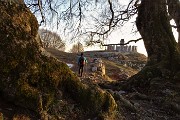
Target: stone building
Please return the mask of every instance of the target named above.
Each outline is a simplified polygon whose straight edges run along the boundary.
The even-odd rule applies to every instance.
[[[124,53],[131,52],[137,52],[137,46],[133,46],[129,45],[130,46],[126,45],[123,44],[125,44],[124,39],[121,39],[120,42],[120,44],[108,45],[107,47],[107,51],[111,52],[115,51]]]

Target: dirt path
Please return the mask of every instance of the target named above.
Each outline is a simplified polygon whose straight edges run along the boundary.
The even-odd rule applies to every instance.
[[[116,79],[115,81],[111,79],[107,76],[101,76],[100,73],[96,72],[91,72],[91,68],[89,63],[84,69],[84,73],[83,77],[79,77],[82,83],[86,84],[99,86],[100,88],[105,90],[112,94],[118,105],[118,109],[116,115],[116,120],[180,120],[180,114],[179,114],[175,112],[171,110],[173,109],[168,109],[164,106],[161,105],[161,98],[155,98],[151,96],[147,96],[143,94],[135,92],[124,91],[120,90],[118,86],[119,84],[120,83],[116,84]],[[73,64],[72,71],[78,76],[77,55],[71,54],[71,58],[67,58],[67,55],[59,53],[58,53],[54,55],[56,55],[58,59],[63,60],[67,63]],[[109,75],[113,74],[117,74],[123,70],[129,69],[127,71],[127,72],[131,71],[132,75],[134,74],[131,68],[130,68],[119,66],[117,64],[107,60],[108,61],[105,60],[107,66],[107,70],[106,71]]]

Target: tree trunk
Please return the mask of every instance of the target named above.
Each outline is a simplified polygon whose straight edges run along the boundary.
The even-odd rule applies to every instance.
[[[180,81],[180,53],[177,42],[176,42],[174,37],[172,31],[166,6],[166,0],[142,0],[140,5],[138,9],[138,16],[136,20],[136,22],[137,28],[141,35],[143,39],[148,56],[148,60],[146,66],[137,74],[128,79],[126,83],[120,88],[128,90],[134,90],[134,89],[140,92],[153,93],[152,91],[156,91],[157,92],[167,88],[166,83],[168,82],[172,83],[176,83]]]
[[[0,0],[3,1],[11,3],[21,4],[25,4],[24,1],[25,0]]]
[[[180,1],[178,0],[167,0],[168,6],[168,11],[170,15],[172,18],[172,20],[173,18],[175,22],[177,27],[178,37],[178,44],[180,48]]]
[[[41,51],[40,38],[37,36],[38,32],[38,23],[36,18],[26,6],[25,4],[17,4],[17,0],[11,1],[0,1],[0,62],[0,89],[1,97],[4,97],[4,100],[9,101],[13,103],[18,107],[19,106],[32,110],[36,112],[41,116],[43,120],[44,116],[48,116],[48,110],[55,111],[59,111],[58,104],[54,104],[54,100],[61,99],[62,95],[59,94],[61,90],[63,95],[68,95],[70,99],[73,99],[85,109],[89,111],[86,115],[91,116],[97,115],[101,116],[106,113],[109,115],[113,115],[112,113],[116,108],[116,104],[113,98],[109,93],[94,87],[94,88],[86,86],[80,82],[78,77],[73,74],[72,72],[64,62],[61,62],[53,57],[48,55],[46,51]],[[57,114],[55,118],[51,117],[53,119],[58,118],[61,114]]]
[[[160,68],[163,68],[168,69],[173,71],[177,71],[180,69],[179,58],[179,52],[177,46],[177,44],[173,35],[172,31],[168,17],[168,14],[166,8],[166,1],[164,0],[143,0],[138,10],[138,15],[136,23],[138,30],[143,38],[146,50],[147,50],[148,58],[147,66],[151,66],[156,65]]]

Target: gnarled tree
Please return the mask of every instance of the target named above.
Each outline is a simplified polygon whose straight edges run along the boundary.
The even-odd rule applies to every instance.
[[[116,107],[115,102],[109,94],[100,90],[94,93],[89,87],[82,85],[66,66],[65,64],[59,62],[55,59],[42,55],[38,42],[37,36],[38,24],[35,17],[31,13],[22,0],[17,4],[18,0],[0,0],[0,11],[1,15],[0,24],[0,32],[1,36],[0,43],[0,73],[1,77],[0,82],[0,90],[6,98],[13,98],[16,102],[16,104],[41,112],[48,109],[48,107],[52,105],[56,97],[57,90],[60,89],[70,94],[72,98],[80,103],[85,107],[91,108],[94,114],[98,114],[99,111],[106,112],[113,111]],[[106,36],[113,29],[117,26],[123,25],[124,21],[128,21],[130,17],[138,12],[138,16],[136,22],[137,27],[144,41],[148,56],[148,61],[146,66],[137,74],[129,79],[126,86],[130,89],[134,89],[148,93],[161,91],[168,88],[176,92],[175,96],[173,96],[173,102],[178,102],[179,94],[175,89],[179,89],[179,87],[175,88],[173,83],[179,83],[180,73],[180,52],[177,43],[174,38],[170,24],[166,4],[166,0],[141,0],[140,4],[135,3],[137,0],[132,0],[124,11],[119,11],[120,7],[115,7],[115,0],[104,0],[102,3],[109,6],[104,8],[104,12],[98,18],[103,18],[101,21],[95,18],[95,24],[97,29],[94,31],[85,31],[85,33],[89,33],[90,37],[98,38],[98,40]],[[84,14],[83,13],[82,8],[87,9],[87,4],[91,4],[86,0],[78,0],[76,1],[70,0],[68,9],[63,11],[61,15],[65,16],[64,19],[71,23],[71,19],[76,27],[75,33],[79,33],[81,30],[82,22]],[[46,7],[56,13],[56,10],[51,6],[53,5],[52,0],[41,1],[43,0],[37,0],[36,3],[29,4],[29,7],[38,6],[38,8],[35,7],[35,11],[41,10],[40,11],[43,20],[44,20],[43,7]],[[169,4],[169,13],[175,20],[176,24],[179,24],[178,18],[174,17],[174,12],[170,13],[171,7]],[[77,19],[77,15],[79,17],[78,22],[73,21],[73,16]],[[78,11],[76,14],[72,11]],[[67,6],[68,2],[64,1]],[[89,103],[84,103],[84,100]],[[132,6],[134,2],[135,7]],[[176,2],[175,5],[180,3]],[[44,6],[45,2],[47,5]]]
[[[65,51],[65,43],[57,33],[49,31],[50,30],[43,29],[39,29],[39,31],[38,32],[41,38],[42,42],[44,48],[53,48],[57,49],[61,51]]]
[[[150,81],[146,80],[148,79],[152,79],[157,77],[161,77],[165,78],[169,77],[170,81],[174,81],[174,75],[175,77],[178,73],[179,75],[180,65],[180,52],[178,48],[178,45],[173,35],[168,14],[165,0],[143,0],[138,8],[138,16],[136,20],[136,24],[139,31],[144,41],[145,47],[147,51],[148,57],[147,65],[145,67],[140,73],[132,77],[132,79],[141,79],[140,75],[144,81],[139,80],[141,81],[138,82],[143,82],[140,84],[149,84]]]
[[[1,14],[0,23],[0,62],[1,60],[0,69],[0,91],[1,95],[0,97],[4,97],[8,101],[10,101],[18,106],[30,109],[41,115],[41,119],[48,119],[48,113],[52,115],[51,119],[59,118],[55,110],[50,108],[57,106],[58,101],[58,99],[62,99],[64,96],[69,95],[71,99],[81,104],[81,105],[85,110],[89,110],[86,117],[90,115],[91,116],[101,116],[105,113],[109,113],[113,112],[116,108],[116,104],[112,96],[108,93],[95,87],[93,89],[81,83],[76,75],[75,76],[72,72],[64,62],[61,62],[48,54],[41,48],[41,44],[40,39],[38,36],[38,23],[36,18],[22,0],[0,0],[0,16]],[[52,117],[56,114],[56,117]]]

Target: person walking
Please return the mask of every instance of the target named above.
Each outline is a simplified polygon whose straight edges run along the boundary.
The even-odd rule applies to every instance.
[[[78,60],[78,64],[79,68],[78,72],[80,77],[82,77],[85,63],[86,62],[86,58],[84,56],[82,52],[81,55]]]

